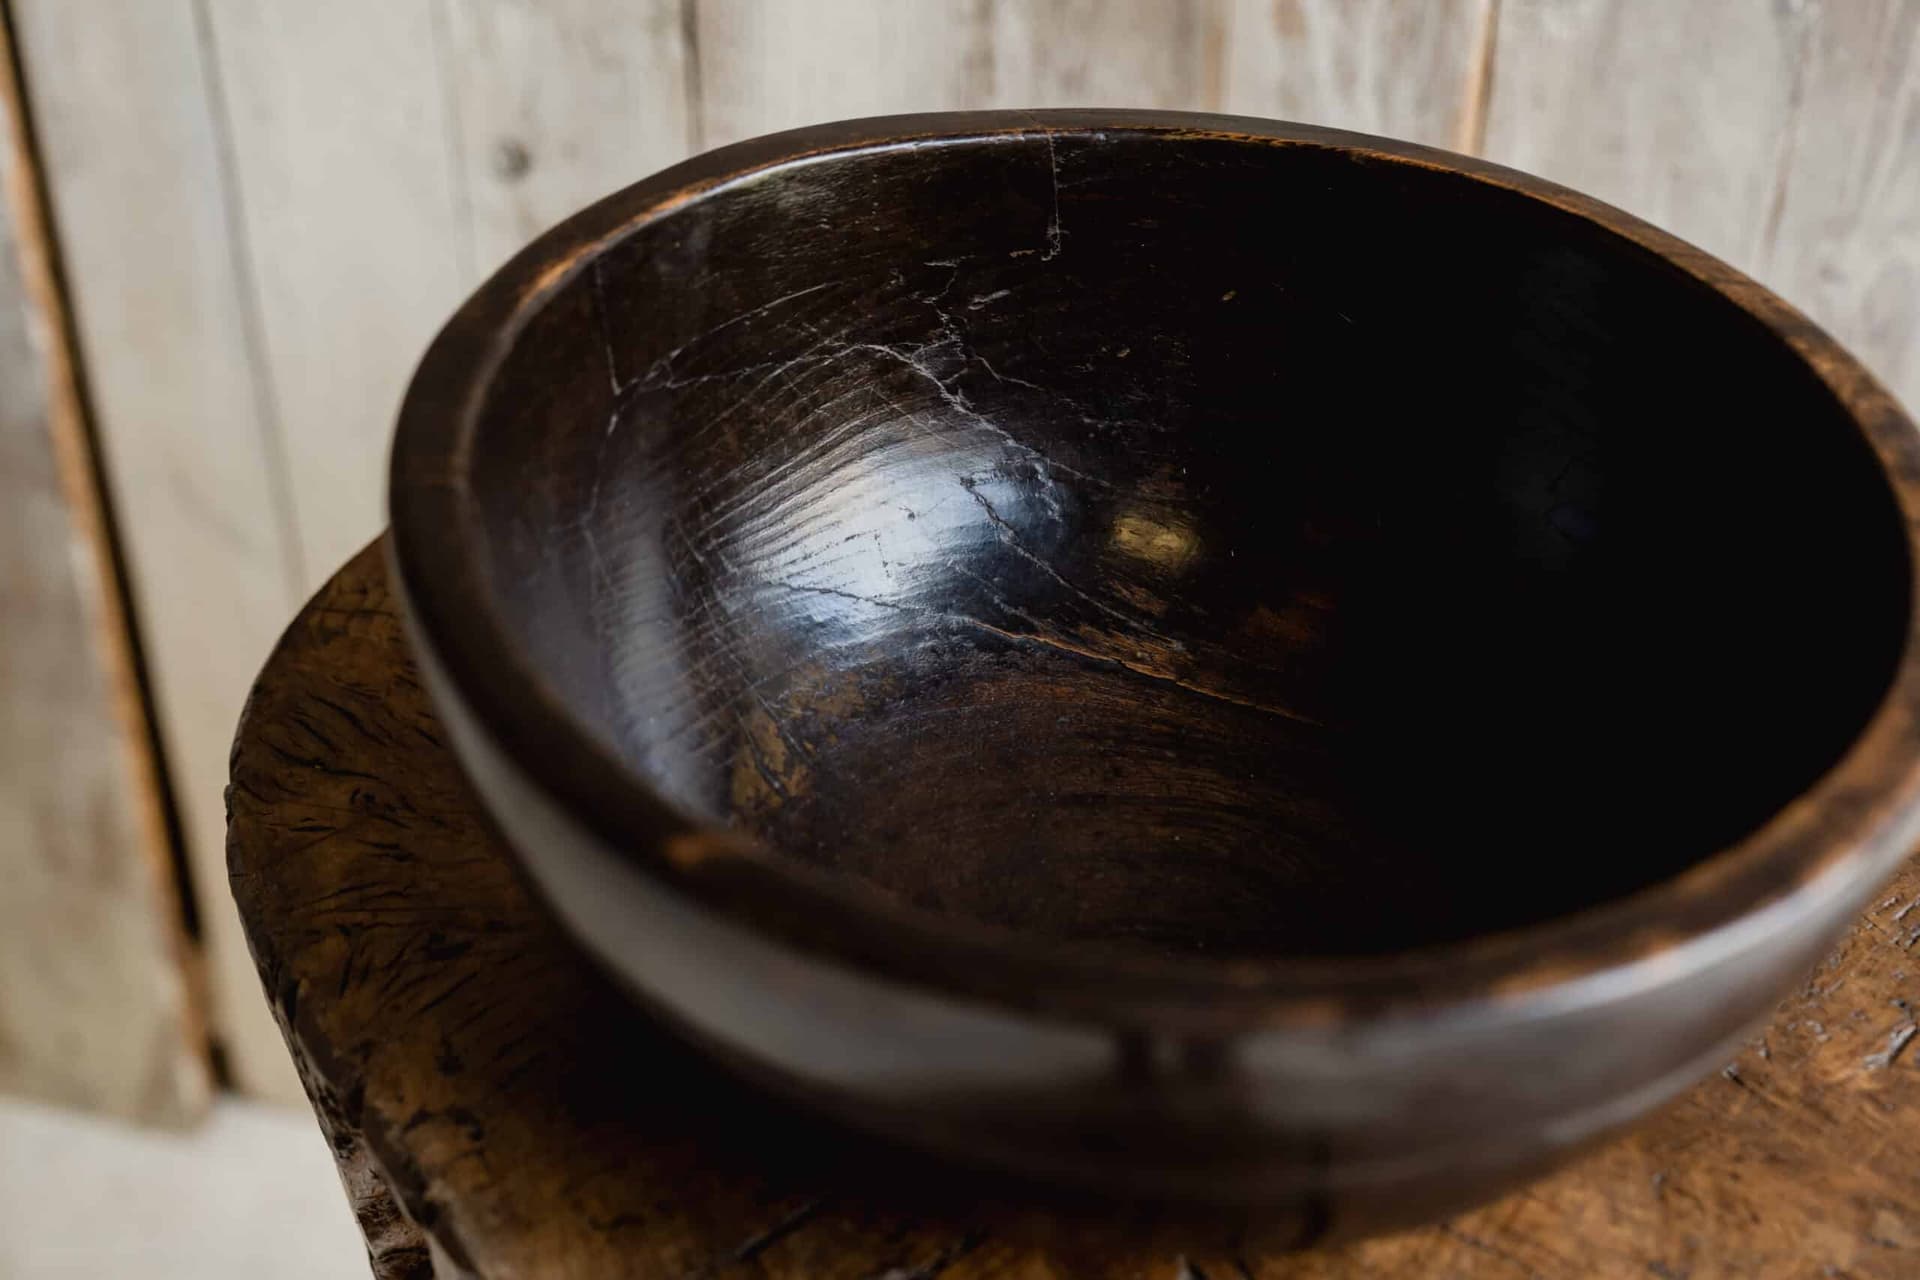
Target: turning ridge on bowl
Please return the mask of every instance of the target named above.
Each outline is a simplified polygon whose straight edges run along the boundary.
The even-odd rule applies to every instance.
[[[1901,411],[1830,338],[1731,268],[1617,211],[1533,177],[1403,143],[1266,121],[1161,113],[1059,111],[903,118],[822,126],[717,150],[621,191],[541,237],[477,292],[433,344],[407,396],[393,457],[393,550],[423,665],[476,789],[565,925],[659,1012],[736,1069],[867,1127],[955,1155],[1111,1193],[1292,1207],[1315,1230],[1355,1231],[1454,1208],[1662,1100],[1724,1056],[1893,869],[1914,829],[1920,686],[1912,646],[1920,449]]]

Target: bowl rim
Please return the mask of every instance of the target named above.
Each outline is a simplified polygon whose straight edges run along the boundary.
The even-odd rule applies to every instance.
[[[413,632],[502,757],[606,848],[657,883],[685,893],[731,921],[842,966],[995,1006],[1124,1026],[1204,1028],[1337,1023],[1392,1010],[1417,1014],[1470,1005],[1495,1014],[1585,1004],[1727,958],[1787,921],[1866,895],[1906,854],[1920,827],[1920,435],[1894,398],[1838,343],[1782,299],[1711,255],[1610,205],[1531,175],[1425,146],[1323,127],[1225,115],[1149,110],[1055,109],[888,116],[808,126],[707,151],[601,199],[544,233],[506,263],[456,310],[419,363],[401,408],[388,471],[392,561]],[[1749,316],[1818,377],[1869,445],[1900,512],[1910,573],[1909,612],[1903,650],[1882,701],[1837,764],[1746,837],[1630,895],[1521,927],[1382,954],[1232,959],[1150,955],[1060,944],[910,907],[869,886],[833,876],[688,813],[655,791],[570,713],[495,612],[466,473],[490,383],[529,318],[607,249],[639,228],[733,185],[825,159],[944,145],[1018,145],[1111,135],[1337,151],[1370,161],[1436,171],[1568,214],[1651,253]],[[541,855],[507,842],[520,859]]]

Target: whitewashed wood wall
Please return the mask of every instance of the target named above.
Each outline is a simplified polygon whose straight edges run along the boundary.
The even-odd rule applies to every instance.
[[[285,1097],[292,1089],[223,888],[221,796],[228,736],[250,676],[296,603],[381,526],[381,465],[395,408],[415,358],[459,298],[519,244],[584,202],[703,147],[819,119],[916,110],[1033,105],[1147,105],[1237,112],[1327,123],[1472,150],[1594,192],[1710,248],[1780,289],[1849,342],[1913,405],[1920,391],[1920,0],[546,0],[10,0],[93,401],[206,926],[215,1021],[242,1086]]]
[[[186,1124],[205,1111],[211,1080],[170,846],[162,787],[127,629],[63,314],[40,194],[22,126],[18,83],[0,38],[0,425],[0,1089],[149,1122]]]

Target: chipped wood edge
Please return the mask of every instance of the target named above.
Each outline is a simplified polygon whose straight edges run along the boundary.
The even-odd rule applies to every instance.
[[[342,1187],[364,1239],[368,1263],[375,1280],[449,1280],[467,1273],[451,1264],[404,1208],[364,1138],[360,1121],[353,1113],[359,1109],[357,1097],[343,1099],[337,1087],[308,1054],[305,1038],[299,1034],[277,989],[269,984],[270,1004],[321,1132],[332,1152]],[[356,1074],[348,1073],[349,1089],[356,1095],[365,1085]],[[263,963],[262,980],[271,984],[271,977]]]

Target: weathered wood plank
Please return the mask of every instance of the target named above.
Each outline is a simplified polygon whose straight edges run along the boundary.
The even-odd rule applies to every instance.
[[[808,6],[768,5],[749,0],[698,0],[700,103],[709,144],[825,119],[916,110],[1114,104],[1225,111],[1308,120],[1450,145],[1471,134],[1476,57],[1491,31],[1492,0],[1281,0],[1189,0],[1147,7],[1096,0],[942,0],[938,3],[880,6],[852,0]]]
[[[1490,157],[1591,192],[1699,243],[1775,288],[1856,350],[1909,405],[1920,403],[1920,7],[1907,0],[1799,0],[1771,5],[1724,0],[1673,6],[1656,0],[1506,0],[1498,32],[1487,148]]]
[[[489,270],[548,227],[587,203],[679,160],[696,147],[690,93],[689,11],[677,0],[651,0],[611,6],[596,0],[560,0],[536,6],[517,0],[436,0],[440,7],[443,68],[477,260],[482,271]]]
[[[983,0],[924,0],[910,4],[873,4],[865,0],[822,0],[807,4],[768,4],[758,0],[695,0],[701,146],[708,147],[816,121],[911,111],[955,109],[982,103],[991,95],[995,77],[994,8]]]
[[[1225,32],[1219,108],[1235,113],[1305,121],[1471,151],[1477,132],[1473,110],[1477,53],[1491,33],[1492,0],[1224,0]]]
[[[1793,100],[1811,6],[1714,0],[1677,5],[1661,0],[1504,0],[1497,34],[1485,150],[1488,158],[1551,178],[1621,206],[1748,270],[1759,262],[1791,133]]]
[[[236,279],[232,226],[225,213],[216,124],[202,91],[205,70],[189,4],[72,5],[62,0],[18,0],[10,7],[28,72],[28,89],[114,508],[121,523],[171,771],[201,906],[213,1019],[237,1079],[252,1091],[291,1097],[298,1090],[266,1010],[223,884],[221,795],[227,744],[248,683],[299,596],[297,549],[289,536],[286,477],[279,465],[271,400],[250,377],[246,323]]]
[[[1804,32],[1786,159],[1777,184],[1757,273],[1854,349],[1911,408],[1920,406],[1920,7],[1909,0],[1832,0],[1803,12]]]
[[[81,404],[36,171],[21,116],[21,98],[6,33],[0,32],[0,367],[0,616],[8,620],[0,638],[0,893],[0,1091],[22,1092],[149,1122],[180,1123],[200,1116],[208,1102],[210,1074],[176,891],[162,797]]]
[[[1000,107],[1129,106],[1177,109],[1213,109],[1218,95],[1222,10],[1216,0],[1182,0],[1152,5],[1113,3],[1109,0],[1001,0],[993,6],[991,85],[980,105]]]
[[[265,363],[284,424],[303,554],[310,565],[335,564],[380,529],[384,502],[382,464],[404,384],[429,340],[475,279],[475,249],[465,219],[430,4],[356,0],[317,5],[260,5],[237,0],[213,0],[207,5],[209,32],[232,149],[242,236],[262,320]]]

